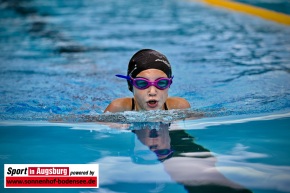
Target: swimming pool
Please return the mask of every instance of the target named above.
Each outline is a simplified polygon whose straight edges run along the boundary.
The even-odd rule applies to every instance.
[[[174,160],[179,160],[188,171],[193,171],[192,162],[200,169],[214,169],[216,178],[203,180],[207,182],[219,179],[225,179],[221,183],[233,183],[253,192],[289,192],[289,170],[290,160],[287,152],[289,148],[290,66],[290,48],[289,27],[251,16],[211,7],[201,3],[176,0],[148,1],[119,1],[107,0],[84,1],[78,0],[66,2],[56,0],[45,2],[36,0],[26,1],[1,1],[0,20],[1,49],[0,60],[1,69],[0,100],[1,164],[8,163],[100,163],[100,188],[97,192],[133,192],[137,191],[152,192],[174,192],[201,191],[200,183],[187,185],[182,178],[187,175],[194,180],[196,173],[177,172],[170,166],[175,165]],[[168,129],[162,130],[157,123],[139,123],[138,117],[133,117],[131,128],[121,130],[97,123],[81,123],[84,114],[93,117],[102,116],[102,112],[112,99],[131,95],[130,91],[124,91],[127,82],[121,82],[113,75],[125,73],[129,58],[137,50],[146,47],[156,49],[167,55],[173,67],[174,82],[169,92],[170,96],[182,96],[190,102],[193,111],[205,112],[206,117],[198,120],[173,121]],[[146,124],[149,128],[164,131],[171,144],[174,153],[170,159],[160,162],[150,152],[146,146],[139,143],[133,130],[139,130]],[[195,160],[195,147],[203,149],[202,160],[209,160],[210,167],[206,167]],[[90,192],[95,190],[79,189],[42,189],[41,192]],[[63,124],[47,122],[60,116],[68,122]],[[28,192],[24,189],[3,189],[3,192]],[[151,158],[150,162],[142,159],[142,155]],[[210,151],[215,157],[207,156]]]

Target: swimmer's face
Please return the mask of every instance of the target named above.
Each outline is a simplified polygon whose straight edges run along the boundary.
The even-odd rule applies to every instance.
[[[169,88],[162,90],[159,89],[154,86],[151,86],[146,89],[142,90],[133,87],[134,98],[136,102],[136,110],[154,110],[163,109],[165,101],[167,100],[168,96],[168,90]],[[159,78],[167,78],[167,76],[163,71],[156,69],[148,69],[141,72],[136,76],[148,79],[150,81],[154,81]]]

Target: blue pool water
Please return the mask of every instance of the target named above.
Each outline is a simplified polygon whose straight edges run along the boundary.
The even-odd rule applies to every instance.
[[[177,121],[169,126],[170,128],[162,126],[158,123],[136,123],[128,129],[116,129],[116,124],[112,129],[110,126],[97,123],[72,123],[16,122],[2,122],[0,129],[1,141],[1,164],[7,163],[54,164],[75,164],[98,163],[100,167],[100,186],[99,190],[89,189],[29,189],[30,192],[145,192],[235,192],[234,188],[222,189],[215,185],[209,186],[213,183],[226,187],[242,187],[243,192],[269,192],[273,193],[284,192],[290,192],[289,180],[290,174],[289,140],[290,134],[289,129],[290,113],[275,115],[265,115],[257,117],[237,116],[213,118],[206,118],[197,120]],[[153,144],[163,147],[169,144],[174,153],[172,157],[161,162],[157,158],[148,148]],[[158,137],[154,139],[147,136],[149,129],[157,129]],[[5,189],[1,192],[27,192],[27,189]],[[209,150],[214,157],[208,155]],[[209,191],[205,191],[205,187],[209,188]]]
[[[33,164],[77,164],[96,163],[100,164],[100,188],[96,190],[90,189],[1,189],[2,192],[179,192],[231,192],[239,188],[242,192],[273,193],[290,192],[289,130],[290,126],[290,27],[251,16],[213,7],[194,1],[172,0],[151,0],[147,1],[117,0],[68,1],[54,0],[49,1],[33,0],[2,0],[0,4],[0,157],[1,166],[6,163]],[[150,113],[146,112],[134,114],[122,113],[115,116],[103,115],[103,111],[114,98],[133,96],[126,88],[126,82],[121,82],[113,75],[125,74],[128,60],[140,48],[153,48],[167,55],[173,67],[174,81],[168,94],[185,98],[191,103],[191,112],[203,112],[205,117],[194,120],[180,120],[175,111]],[[165,145],[173,150],[170,158],[160,161],[153,152],[149,150],[150,145],[140,139],[150,136],[150,132],[157,132],[160,146]],[[277,11],[284,12],[290,2],[283,0],[273,2],[257,0],[251,4],[272,6]],[[112,123],[106,124],[91,122],[104,118]],[[126,118],[126,124],[113,123],[120,118]],[[165,121],[164,125],[159,124],[159,120]],[[0,167],[1,174],[4,167]],[[0,184],[3,188],[3,179]]]

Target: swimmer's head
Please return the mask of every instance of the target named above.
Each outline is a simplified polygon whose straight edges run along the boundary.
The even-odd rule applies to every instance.
[[[141,72],[148,69],[157,69],[162,71],[166,74],[168,78],[172,78],[172,73],[171,66],[166,56],[155,50],[149,49],[142,49],[135,53],[130,60],[128,66],[127,76],[134,78]],[[128,86],[130,91],[133,92],[133,87],[130,81],[128,79]]]

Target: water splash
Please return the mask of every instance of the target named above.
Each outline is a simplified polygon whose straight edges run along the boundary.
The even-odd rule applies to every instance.
[[[50,121],[59,122],[104,122],[125,123],[131,123],[154,122],[158,122],[169,123],[178,120],[180,120],[188,118],[199,118],[205,115],[201,112],[189,110],[170,110],[166,111],[162,110],[158,110],[156,111],[144,111],[138,112],[132,111],[128,111],[117,113],[110,113],[108,112],[103,114],[81,115],[55,115],[51,117]]]

